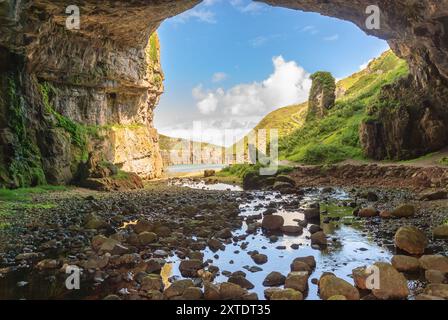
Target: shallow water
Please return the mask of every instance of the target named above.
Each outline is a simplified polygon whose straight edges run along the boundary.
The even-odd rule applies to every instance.
[[[309,239],[310,234],[306,228],[301,236],[278,235],[278,241],[272,243],[269,239],[270,234],[262,233],[260,229],[257,234],[248,236],[246,240],[226,245],[225,250],[214,253],[208,247],[204,252],[204,260],[211,259],[215,265],[220,268],[221,273],[214,282],[225,282],[227,277],[222,275],[222,271],[245,271],[247,279],[256,286],[249,292],[256,292],[260,299],[264,299],[264,287],[262,283],[268,273],[276,270],[286,276],[290,271],[290,265],[296,257],[315,256],[317,267],[309,278],[319,278],[323,272],[331,272],[353,284],[351,274],[353,269],[361,266],[368,265],[378,261],[385,261],[389,262],[392,255],[387,249],[380,247],[364,235],[361,230],[349,225],[344,225],[344,217],[339,222],[326,224],[322,223],[321,227],[329,238],[329,245],[324,249],[312,248]],[[254,199],[240,205],[241,215],[248,216],[260,214],[266,210],[266,205],[272,202],[283,203],[295,201],[295,195],[283,195],[271,192],[253,192]],[[303,209],[309,204],[322,201],[322,195],[319,189],[307,193],[296,209],[292,209],[280,207],[277,213],[285,218],[285,225],[297,225],[294,219],[304,220]],[[259,266],[264,270],[254,273],[247,270],[243,266],[257,266],[247,252],[255,250],[268,256],[268,263]],[[332,193],[325,196],[329,201],[348,201],[350,197],[342,190],[336,190]],[[176,258],[171,260],[172,266],[171,270],[173,278],[181,278],[178,266],[180,260]],[[306,299],[319,299],[316,286],[309,281],[309,291]],[[233,232],[234,236],[246,234],[248,224],[244,223],[241,229]],[[183,182],[183,184],[194,188],[198,188],[198,183],[189,183]],[[240,248],[241,242],[250,242],[244,250]],[[331,206],[337,213],[345,210],[336,206]],[[301,244],[297,251],[291,248],[291,244]],[[216,190],[214,185],[203,186],[210,190]],[[346,217],[347,224],[351,224],[351,217]],[[287,249],[278,249],[277,246],[285,246]],[[218,259],[213,258],[217,253]],[[236,249],[240,253],[235,253]]]
[[[170,173],[183,173],[196,172],[206,170],[218,170],[223,168],[227,165],[221,164],[190,164],[186,165],[177,165],[169,166],[166,170]]]

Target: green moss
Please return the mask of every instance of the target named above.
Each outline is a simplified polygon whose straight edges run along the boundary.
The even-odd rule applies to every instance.
[[[64,186],[41,185],[41,186],[30,188],[8,189],[0,189],[0,201],[25,201],[30,200],[32,195],[41,194],[58,191],[65,191],[69,189]]]
[[[129,179],[129,173],[125,172],[126,171],[119,170],[117,174],[111,177],[114,179],[119,180],[125,180]]]
[[[6,97],[8,125],[14,136],[14,153],[11,162],[8,167],[4,166],[2,170],[4,175],[10,178],[12,186],[19,187],[23,187],[44,184],[46,181],[42,166],[41,159],[40,150],[32,139],[28,127],[28,122],[26,118],[26,111],[25,103],[19,90],[19,81],[16,74],[9,74],[6,79],[7,81],[7,93]]]
[[[330,72],[329,72],[320,71],[313,74],[309,77],[313,80],[313,84],[315,83],[329,91],[333,93],[336,88],[335,79]],[[313,89],[310,90],[313,91]]]
[[[151,36],[149,40],[149,56],[152,63],[154,64],[158,63],[159,59],[159,55],[158,51],[159,43],[158,36],[156,32],[154,32]]]
[[[445,157],[443,158],[438,162],[443,165],[448,166],[448,157]]]

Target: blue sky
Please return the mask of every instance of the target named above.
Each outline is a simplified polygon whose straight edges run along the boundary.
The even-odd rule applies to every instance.
[[[280,107],[305,101],[309,90],[309,74],[320,70],[331,71],[336,78],[342,78],[357,71],[367,62],[389,48],[386,42],[367,35],[351,23],[313,13],[306,13],[294,10],[272,7],[247,0],[207,0],[191,10],[164,22],[158,31],[161,42],[162,64],[165,75],[165,92],[155,113],[155,126],[161,133],[188,138],[186,129],[193,128],[193,121],[201,121],[202,128],[215,129],[214,133],[206,134],[206,141],[218,143],[220,130],[233,129],[237,138],[249,130],[266,114]]]

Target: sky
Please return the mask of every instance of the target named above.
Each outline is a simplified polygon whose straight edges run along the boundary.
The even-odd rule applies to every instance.
[[[341,79],[357,71],[389,48],[387,42],[367,35],[352,23],[311,13],[270,6],[248,0],[206,0],[192,9],[163,22],[158,31],[161,44],[161,55],[162,67],[165,74],[165,91],[155,111],[155,126],[161,134],[229,146],[253,128],[265,115],[281,107],[301,103],[307,100],[311,83],[308,76],[317,71],[330,71],[336,79]]]

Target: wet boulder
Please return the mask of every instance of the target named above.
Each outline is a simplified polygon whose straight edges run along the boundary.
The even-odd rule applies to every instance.
[[[428,240],[425,234],[414,226],[404,226],[399,228],[394,237],[394,242],[396,247],[410,254],[423,254],[428,244]]]
[[[254,287],[254,285],[242,275],[233,275],[229,277],[228,282],[236,284],[245,289],[253,289]]]
[[[325,233],[321,231],[320,231],[311,235],[311,244],[316,245],[323,246],[327,245],[327,238]]]
[[[419,260],[421,268],[425,270],[436,270],[440,271],[444,273],[448,273],[448,257],[440,255],[423,255]]]
[[[240,300],[247,292],[247,290],[236,284],[227,282],[223,282],[225,283],[221,283],[219,290],[220,298],[223,300]]]
[[[448,239],[448,224],[444,224],[439,226],[435,228],[434,227],[433,233],[433,237],[437,239]]]
[[[283,227],[284,223],[284,219],[282,216],[276,215],[266,215],[268,216],[264,216],[262,222],[262,228],[272,231],[279,230]]]
[[[270,287],[274,287],[284,285],[286,278],[285,276],[278,272],[274,271],[267,275],[263,282],[263,286]]]
[[[300,271],[298,272],[290,272],[286,278],[284,287],[287,289],[288,288],[296,290],[302,293],[306,292],[308,289],[308,285],[309,273],[306,271]]]
[[[255,254],[251,256],[254,262],[259,265],[264,264],[268,261],[268,257],[264,254]]]
[[[194,284],[192,280],[188,279],[184,279],[182,280],[178,280],[173,282],[169,287],[164,290],[163,295],[165,299],[172,299],[179,296],[182,296],[186,289],[192,287],[194,287]]]
[[[349,300],[359,300],[360,298],[359,292],[356,288],[346,281],[335,276],[330,274],[324,274],[319,281],[319,293],[320,297],[324,300],[328,300],[329,298],[334,296],[339,295],[343,296]]]
[[[320,209],[318,208],[309,208],[304,210],[305,219],[308,221],[312,222],[316,222],[320,221]]]
[[[439,297],[444,299],[448,299],[448,284],[429,284],[426,288],[424,292],[426,294],[432,296]]]
[[[446,275],[448,274],[437,270],[426,270],[425,273],[425,279],[430,283],[434,283],[438,284],[445,283],[447,279]]]
[[[203,267],[203,263],[201,260],[195,259],[192,259],[188,260],[182,260],[179,266],[179,269],[183,277],[195,277],[199,274],[196,273]]]
[[[283,289],[272,291],[269,295],[269,300],[274,300],[272,301],[279,300],[303,300],[303,294],[299,291],[295,290],[291,288],[285,288],[287,289]],[[266,296],[266,291],[265,294]]]
[[[301,235],[303,232],[303,228],[299,226],[292,226],[288,225],[290,226],[282,226],[281,229],[282,232],[289,235]]]
[[[394,255],[391,260],[392,266],[396,269],[401,272],[415,272],[419,271],[420,267],[420,263],[418,258],[412,257],[404,255]]]
[[[145,231],[139,234],[138,235],[139,242],[141,245],[145,245],[150,244],[156,242],[158,238],[157,234],[150,232]]]
[[[415,206],[410,204],[404,204],[394,209],[391,213],[393,217],[404,218],[402,217],[406,218],[411,217],[415,215]]]
[[[374,283],[373,286],[372,292],[375,297],[382,300],[393,299],[406,299],[410,294],[408,286],[407,281],[403,274],[399,272],[390,264],[381,262],[378,262],[373,265],[378,269],[379,283]]]
[[[368,208],[364,208],[359,210],[358,215],[359,217],[366,218],[375,217],[379,215],[379,212],[375,209],[370,207]]]

